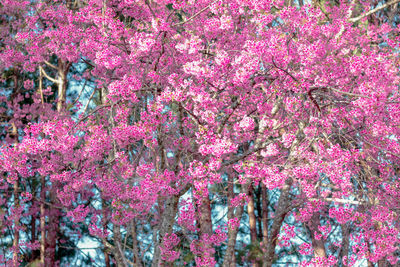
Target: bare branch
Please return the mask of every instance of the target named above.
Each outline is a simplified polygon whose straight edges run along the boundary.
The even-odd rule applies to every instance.
[[[371,97],[369,96],[358,94],[342,91],[337,89],[333,87],[327,86],[322,86],[318,87],[310,87],[310,91],[313,90],[323,89],[327,89],[341,94],[350,96],[355,97],[359,97],[371,99]]]
[[[89,98],[88,101],[85,106],[83,112],[83,114],[85,114],[88,107],[96,91],[96,88],[95,88]]]
[[[332,202],[344,204],[347,204],[360,205],[364,203],[361,201],[345,199],[333,198],[324,198],[323,200],[330,202]],[[319,200],[316,198],[310,198],[312,199],[308,199],[311,200]]]
[[[80,99],[81,95],[85,89],[86,88],[87,80],[85,80],[84,84],[79,94],[75,100],[74,99],[73,104],[74,106],[79,99]]]
[[[40,72],[49,80],[54,83],[58,84],[59,82],[59,80],[57,80],[51,77],[46,73],[42,67],[38,67],[40,68]]]
[[[175,26],[182,25],[188,22],[196,17],[205,11],[209,8],[211,4],[213,4],[219,0],[216,0],[212,2],[204,8],[202,9],[194,15],[187,19],[181,22],[177,23],[172,26]]]
[[[44,61],[45,64],[50,67],[54,69],[58,70],[58,67],[47,61]]]
[[[383,9],[400,2],[400,0],[394,0],[392,1],[387,3],[373,9],[366,13],[354,18],[349,18],[350,22],[356,22],[366,17]]]

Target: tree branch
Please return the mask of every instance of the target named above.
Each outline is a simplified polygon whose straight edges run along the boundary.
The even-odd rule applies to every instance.
[[[195,14],[189,18],[181,22],[177,23],[172,26],[175,26],[182,25],[188,22],[196,17],[205,11],[209,8],[211,4],[213,4],[219,0],[216,0],[212,2]]]
[[[371,97],[369,96],[357,94],[343,91],[337,89],[329,86],[320,86],[318,87],[310,87],[310,92],[313,91],[320,89],[327,89],[341,94],[350,96],[355,97],[359,97],[371,99]]]
[[[370,15],[390,6],[400,2],[400,0],[394,0],[392,1],[387,3],[373,9],[366,13],[354,18],[350,18],[349,21],[354,23]]]
[[[39,67],[42,74],[49,80],[54,83],[58,84],[59,82],[59,80],[57,80],[51,77],[46,73],[42,67]]]

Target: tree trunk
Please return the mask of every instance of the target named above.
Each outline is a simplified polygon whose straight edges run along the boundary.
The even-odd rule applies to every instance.
[[[45,184],[45,178],[43,175],[41,178],[41,191],[40,196],[41,200],[40,209],[40,229],[41,233],[40,246],[40,263],[44,266],[45,266],[45,262],[46,242],[46,224],[45,203],[46,199]]]
[[[61,112],[64,106],[66,99],[67,80],[66,78],[69,67],[69,63],[60,60],[59,64],[58,75],[58,91],[57,108],[57,112]]]
[[[155,251],[153,257],[152,267],[157,267],[162,266],[163,262],[161,259],[161,253],[160,246],[162,243],[163,239],[166,233],[171,233],[178,207],[178,203],[179,197],[177,196],[173,196],[166,201],[166,206],[162,215],[162,221],[160,226],[158,235],[158,239],[154,245],[155,247]],[[157,235],[156,231],[154,234]]]
[[[46,240],[46,230],[45,228],[46,224],[45,203],[46,199],[45,184],[45,177],[43,176],[42,175],[40,185],[41,183],[40,201],[41,199],[40,208],[40,234],[41,232],[40,241],[40,264],[45,267],[45,262]],[[43,72],[41,67],[39,67],[39,91],[43,96]],[[44,104],[43,99],[42,97],[42,105]]]
[[[239,227],[232,228],[230,226],[228,229],[228,241],[223,263],[222,267],[236,267],[235,248],[237,236],[239,229]],[[234,180],[232,175],[228,175],[228,212],[227,216],[229,220],[236,218],[240,221],[242,217],[244,210],[244,206],[240,206],[235,208],[230,206],[230,202],[234,197]]]
[[[125,257],[124,252],[121,245],[122,244],[122,240],[121,233],[120,225],[114,223],[113,228],[114,248],[114,256],[116,263],[118,267],[127,267],[128,265]]]
[[[253,193],[254,189],[252,185],[250,185],[248,194],[249,200],[247,207],[247,211],[249,219],[249,223],[250,233],[251,244],[256,245],[258,241],[257,238],[256,218],[255,214],[254,195]],[[255,262],[251,264],[254,267],[259,267],[259,263]]]
[[[107,244],[107,240],[106,239],[102,239],[103,249],[105,264],[106,267],[110,267],[110,257]],[[107,228],[107,219],[106,206],[104,198],[101,195],[102,205],[102,222],[103,230],[106,230]]]
[[[222,267],[235,267],[236,265],[235,249],[237,236],[239,230],[239,226],[233,229],[229,227],[228,232],[228,241],[223,263]],[[236,211],[232,217],[235,217],[241,220],[244,210],[244,208],[245,207],[241,206],[236,208]],[[233,215],[233,208],[229,208],[231,209]]]
[[[264,240],[263,239],[263,235],[262,216],[262,201],[261,188],[262,184],[259,184],[257,188],[257,190],[255,190],[255,194],[256,204],[257,215],[256,219],[258,227],[257,232],[257,239],[260,241]]]
[[[349,251],[349,231],[348,227],[350,227],[346,224],[342,225],[342,246],[339,254],[339,258],[340,260],[344,258],[344,257],[348,257]],[[349,266],[347,264],[343,264],[344,267],[345,267]]]
[[[380,267],[388,267],[389,265],[387,263],[386,259],[382,259],[378,261],[377,266]]]
[[[312,245],[314,250],[314,257],[326,258],[326,251],[324,242],[322,238],[322,236],[320,239],[316,238],[316,234],[321,234],[318,228],[318,226],[320,223],[320,214],[318,213],[314,213],[311,219],[309,227],[310,232],[312,241]]]
[[[263,247],[265,247],[268,242],[268,210],[269,198],[267,189],[265,185],[263,184],[261,184],[262,198],[262,215],[263,233]]]
[[[14,224],[14,231],[13,246],[14,250],[13,255],[13,266],[15,267],[19,266],[18,260],[19,254],[19,229],[20,225],[19,220],[19,216],[15,219]],[[14,194],[15,208],[18,209],[19,209],[20,204],[19,201],[19,191],[18,193],[19,186],[19,182],[17,179],[14,184]]]
[[[19,216],[15,219],[14,223],[14,227],[13,246],[14,250],[13,255],[13,265],[15,266],[19,266],[18,262],[19,252],[19,245],[20,233],[19,229],[20,227]],[[16,210],[18,210],[20,206],[19,197],[19,180],[18,177],[13,186],[14,192],[14,205]],[[12,127],[12,131],[10,134],[14,139],[14,144],[17,145],[18,141],[18,131],[16,125],[13,123],[11,123]],[[15,73],[14,80],[14,92],[16,93],[18,89],[18,81],[19,75]]]
[[[271,229],[268,241],[266,245],[266,252],[263,259],[263,267],[271,267],[275,259],[275,249],[277,242],[278,235],[283,222],[286,215],[289,211],[290,203],[290,198],[289,191],[290,193],[290,188],[293,182],[291,178],[288,178],[285,183],[281,191],[281,194],[278,202],[277,209],[275,212],[274,220]]]
[[[204,236],[207,241],[212,235],[213,233],[212,227],[211,210],[211,203],[209,198],[209,194],[208,196],[203,197],[200,208],[200,230],[199,235],[202,239]],[[204,246],[204,251],[203,255],[200,256],[203,257],[209,257],[214,255],[208,255],[208,252],[213,249],[213,248],[212,244],[205,243]]]
[[[55,266],[56,253],[56,249],[58,237],[60,231],[59,227],[60,217],[60,212],[56,209],[48,206],[49,210],[49,220],[48,218],[49,230],[47,236],[46,260],[50,266]],[[66,77],[69,68],[69,64],[59,59],[58,68],[58,91],[57,106],[57,110],[60,114],[62,112],[65,104],[67,80]],[[56,189],[62,187],[61,182],[55,181],[52,185],[51,189],[49,192],[50,196],[50,200],[53,205],[60,206],[60,202],[57,197],[57,193]]]
[[[249,201],[247,206],[247,210],[249,218],[249,223],[250,233],[251,243],[255,243],[257,242],[257,238],[256,219],[255,212],[254,197],[253,192],[254,190],[252,185],[249,186],[249,191],[248,195],[249,197]]]
[[[31,242],[34,243],[35,243],[36,239],[36,222],[37,216],[35,215],[31,215],[31,224],[30,222],[31,228]],[[38,254],[38,250],[33,250],[32,253],[32,257],[31,255],[30,261],[32,261],[36,260],[39,255]]]
[[[139,249],[138,242],[137,238],[136,225],[135,221],[133,221],[131,227],[131,234],[133,242],[132,246],[133,250],[134,260],[133,258],[134,265],[138,267],[142,267],[143,266],[141,260],[139,256]]]

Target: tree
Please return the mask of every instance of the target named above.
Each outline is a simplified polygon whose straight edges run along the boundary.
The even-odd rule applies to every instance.
[[[0,261],[18,266],[29,262],[46,266],[67,265],[68,259],[74,258],[81,264],[105,266],[237,266],[270,266],[286,263],[304,266],[351,266],[360,261],[379,266],[394,265],[399,259],[399,134],[398,17],[394,11],[398,0],[376,4],[368,1],[314,1],[311,5],[298,1],[252,1],[227,0],[171,1],[167,0],[107,1],[32,1],[11,0],[0,3],[1,21],[2,116],[0,166],[3,175],[0,220],[2,227],[1,246],[8,250]],[[89,262],[88,257],[79,253],[79,240],[90,237],[98,243],[97,258]]]

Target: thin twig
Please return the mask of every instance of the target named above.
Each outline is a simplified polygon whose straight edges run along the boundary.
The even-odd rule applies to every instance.
[[[42,203],[51,207],[54,208],[58,209],[63,210],[65,211],[66,209],[65,207],[57,206],[51,203],[44,201],[37,197],[33,196],[32,198],[38,202]]]
[[[156,17],[156,15],[151,6],[150,5],[149,1],[147,0],[145,0],[145,3],[146,5],[149,9],[151,13],[154,18]]]
[[[198,124],[199,125],[203,125],[203,123],[201,123],[200,119],[194,114],[190,111],[189,110],[184,108],[180,102],[179,105],[185,112],[187,112],[194,120],[195,118],[195,120]]]
[[[87,82],[87,81],[86,79],[82,88],[82,89],[77,97],[73,102],[73,104],[74,106],[79,99],[80,99],[81,95],[83,92],[86,86]]]
[[[97,108],[90,112],[85,116],[78,120],[75,124],[71,129],[71,130],[75,128],[79,123],[85,120],[92,115],[101,109],[106,107],[110,107],[111,105],[109,104],[107,105],[98,106]]]
[[[275,68],[276,68],[284,72],[289,76],[295,81],[298,82],[298,79],[296,78],[286,70],[281,68],[277,66],[274,60],[274,58],[272,58],[272,62]]]
[[[88,61],[82,57],[81,56],[82,61],[83,61],[90,66],[94,68],[95,66]]]
[[[95,88],[89,98],[88,101],[85,106],[83,112],[83,114],[85,114],[88,107],[92,99],[93,98],[96,91],[96,88]]]
[[[264,146],[259,147],[245,153],[239,156],[237,156],[230,160],[222,163],[220,170],[223,167],[231,165],[239,161],[244,159],[249,156],[265,148],[269,143]]]
[[[188,22],[196,17],[208,9],[210,6],[211,5],[220,0],[216,0],[214,1],[209,4],[204,8],[202,9],[194,15],[187,19],[181,22],[175,24],[172,26],[177,26],[182,25]]]

